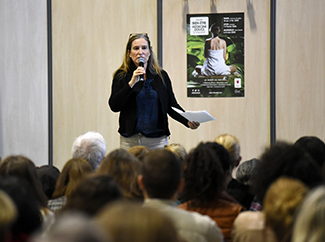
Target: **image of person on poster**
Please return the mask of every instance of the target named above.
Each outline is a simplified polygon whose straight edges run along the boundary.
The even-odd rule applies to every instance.
[[[212,37],[205,40],[204,53],[205,60],[203,66],[196,66],[195,71],[200,75],[207,76],[211,76],[228,75],[236,71],[236,67],[231,65],[225,65],[227,50],[227,46],[226,41],[222,39],[218,36],[221,30],[219,26],[214,23],[211,25],[209,30],[212,36]]]
[[[123,63],[114,73],[110,97],[108,103],[112,111],[120,114],[119,118],[120,148],[128,150],[130,148],[137,145],[141,145],[145,146],[151,150],[161,149],[168,144],[168,137],[170,133],[168,126],[168,121],[167,114],[172,118],[187,127],[193,129],[197,129],[201,123],[188,120],[172,109],[174,107],[183,111],[183,109],[178,103],[173,92],[171,81],[166,71],[160,68],[152,49],[148,35],[145,33],[130,34],[126,47]]]

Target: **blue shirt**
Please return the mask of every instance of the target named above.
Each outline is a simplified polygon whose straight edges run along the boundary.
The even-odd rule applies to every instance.
[[[163,129],[157,127],[158,119],[158,110],[159,101],[157,92],[154,90],[150,84],[154,79],[147,79],[144,83],[142,90],[138,94],[136,99],[137,103],[137,122],[136,133],[140,133],[147,137],[161,137],[163,134]]]

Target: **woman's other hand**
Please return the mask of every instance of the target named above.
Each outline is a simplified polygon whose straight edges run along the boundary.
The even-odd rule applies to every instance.
[[[195,121],[190,122],[192,121],[188,121],[188,126],[192,129],[197,129],[200,125],[200,123]]]

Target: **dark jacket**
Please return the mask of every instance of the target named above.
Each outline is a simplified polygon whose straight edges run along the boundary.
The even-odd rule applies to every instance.
[[[112,85],[111,95],[108,101],[110,107],[113,112],[120,112],[119,123],[119,128],[118,132],[121,134],[127,134],[127,136],[131,136],[135,131],[137,123],[137,108],[136,97],[143,87],[143,82],[139,81],[131,88],[128,84],[131,79],[133,72],[135,69],[135,65],[132,65],[132,70],[127,73],[124,77],[119,77],[120,70],[115,74]],[[158,127],[163,130],[163,135],[169,136],[170,132],[168,126],[168,122],[167,113],[174,119],[188,127],[188,120],[173,110],[171,107],[175,107],[183,111],[183,108],[178,104],[173,92],[171,82],[167,73],[162,70],[163,82],[158,74],[152,74],[147,69],[147,78],[149,79],[153,78],[151,85],[158,95],[159,103],[159,114]]]

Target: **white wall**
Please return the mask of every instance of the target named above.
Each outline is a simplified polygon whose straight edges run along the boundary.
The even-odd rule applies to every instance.
[[[26,156],[32,160],[36,165],[48,164],[48,105],[47,94],[48,90],[47,83],[47,24],[46,1],[42,0],[0,0],[0,107],[0,154],[3,158],[9,155],[16,155],[21,154]]]

